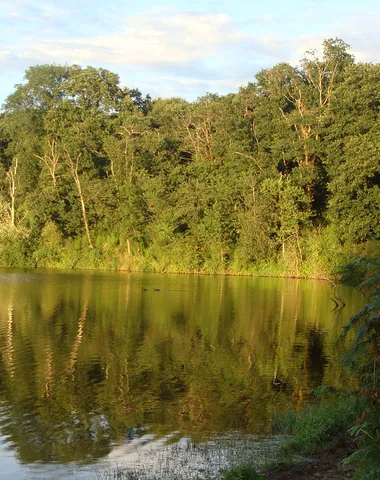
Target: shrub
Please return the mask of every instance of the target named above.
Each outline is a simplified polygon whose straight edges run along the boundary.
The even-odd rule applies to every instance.
[[[299,413],[290,412],[284,415],[279,416],[274,420],[273,430],[279,432],[292,435],[292,438],[288,440],[281,446],[284,453],[296,453],[310,454],[314,453],[329,442],[337,435],[348,430],[357,416],[359,410],[358,403],[355,398],[352,396],[333,404],[330,403],[322,406],[309,406]]]
[[[368,303],[350,319],[344,329],[344,335],[354,329],[356,333],[355,339],[343,359],[345,365],[358,375],[361,383],[360,394],[363,404],[361,413],[351,430],[351,434],[356,438],[359,444],[359,449],[348,459],[357,463],[358,470],[357,478],[370,480],[380,478],[380,375],[379,371],[380,349],[380,257],[361,257],[342,268],[341,283],[355,288],[364,294]]]

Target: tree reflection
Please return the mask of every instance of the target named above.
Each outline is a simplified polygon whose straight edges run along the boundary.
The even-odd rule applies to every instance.
[[[159,436],[175,430],[195,438],[217,431],[238,430],[249,433],[266,432],[274,409],[302,406],[305,392],[325,382],[337,386],[351,383],[336,361],[344,347],[333,344],[340,326],[332,321],[327,285],[295,281],[264,279],[173,277],[154,277],[160,291],[141,288],[147,277],[110,274],[36,275],[32,282],[27,275],[18,284],[2,280],[0,295],[0,343],[2,354],[0,359],[1,431],[21,462],[52,462],[91,461],[110,452],[114,442],[129,442],[128,431],[142,425]],[[326,302],[315,301],[315,295],[326,297]]]

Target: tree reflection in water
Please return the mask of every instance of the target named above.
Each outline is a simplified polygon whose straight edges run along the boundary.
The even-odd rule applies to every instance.
[[[245,434],[268,432],[273,410],[292,407],[299,408],[310,390],[325,382],[337,387],[351,383],[337,362],[345,346],[335,342],[346,319],[358,306],[358,300],[350,291],[347,295],[347,311],[338,322],[333,315],[328,283],[309,281],[175,275],[171,276],[104,273],[17,273],[8,270],[0,278],[0,370],[1,432],[21,463],[44,462],[91,462],[110,453],[115,446],[125,444],[147,431],[159,438],[172,432],[197,440],[207,439],[215,432],[238,431]]]

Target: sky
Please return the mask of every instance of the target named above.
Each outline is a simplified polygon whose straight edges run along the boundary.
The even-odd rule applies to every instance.
[[[138,88],[145,94],[150,93],[153,98],[176,96],[193,100],[209,92],[221,95],[237,91],[239,87],[254,79],[257,72],[283,61],[296,65],[307,50],[314,49],[318,52],[324,39],[339,37],[349,44],[358,62],[380,62],[380,0],[215,0],[187,2],[183,0],[0,0],[0,105],[14,89],[14,85],[22,82],[27,67],[42,64],[75,64],[105,68],[118,74],[122,85],[131,88]]]

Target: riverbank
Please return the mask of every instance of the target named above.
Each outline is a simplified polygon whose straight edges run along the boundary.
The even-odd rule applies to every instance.
[[[352,437],[346,433],[342,433],[334,438],[329,445],[321,450],[316,454],[310,457],[298,457],[295,462],[280,464],[268,469],[264,473],[264,478],[271,480],[308,480],[312,479],[339,480],[348,480],[354,478],[355,470],[353,464],[345,464],[344,461],[355,452],[356,445]]]
[[[222,480],[308,480],[312,479],[345,480],[355,479],[355,465],[347,460],[359,447],[349,432],[361,407],[355,397],[351,396],[340,401],[326,404],[318,407],[309,407],[298,413],[290,412],[276,419],[273,426],[273,433],[286,435],[284,442],[280,445],[277,460],[261,468],[251,463],[240,466],[235,466],[221,473]]]
[[[358,446],[349,432],[354,424],[361,410],[360,402],[354,395],[337,401],[317,407],[310,407],[297,414],[291,412],[282,417],[274,425],[274,431],[281,431],[290,435],[280,449],[280,462],[264,470],[264,478],[272,480],[335,479],[350,479],[354,478],[355,469],[353,463],[347,462],[348,458],[357,450]]]
[[[356,336],[350,347],[340,361],[359,379],[360,390],[347,396],[348,392],[339,401],[339,396],[335,398],[335,403],[330,403],[318,408],[310,407],[297,414],[290,412],[274,423],[274,431],[278,430],[282,433],[291,435],[281,448],[284,459],[280,464],[263,469],[263,474],[226,476],[224,480],[244,480],[265,478],[273,480],[300,479],[337,479],[378,480],[380,476],[380,443],[379,412],[380,402],[378,364],[380,349],[380,257],[363,257],[342,268],[341,284],[353,287],[364,294],[369,303],[353,315],[343,329],[343,335],[354,329]]]
[[[165,439],[158,450],[150,448],[145,451],[141,450],[137,462],[97,471],[96,479],[119,480],[172,480],[297,480],[321,479],[330,480],[351,480],[355,478],[355,465],[345,460],[357,450],[357,445],[352,436],[348,433],[361,407],[353,395],[337,402],[331,398],[329,403],[307,408],[297,413],[292,412],[282,415],[274,421],[272,437],[249,436],[239,438],[231,436],[219,437],[199,444],[183,440],[172,444],[169,438]]]
[[[236,467],[224,473],[222,480],[328,480],[350,480],[354,479],[355,469],[352,464],[345,464],[344,462],[355,450],[355,444],[352,438],[346,434],[341,434],[333,439],[330,445],[311,457],[294,457],[294,462],[289,462],[279,463],[270,467],[259,473],[252,467],[248,466]]]
[[[119,240],[108,236],[96,238],[93,248],[89,248],[84,237],[54,241],[54,234],[36,239],[31,244],[25,237],[21,243],[11,239],[6,242],[0,237],[0,266],[11,268],[47,268],[77,270],[98,270],[155,273],[218,275],[268,277],[307,278],[318,279],[331,276],[340,266],[350,261],[358,255],[377,255],[380,251],[379,241],[365,242],[359,246],[343,245],[317,234],[306,242],[302,249],[302,254],[295,256],[290,252],[278,250],[268,257],[249,259],[242,259],[237,249],[228,256],[221,256],[219,251],[198,252],[186,245],[168,245],[164,248],[136,246],[135,250],[130,250]]]

